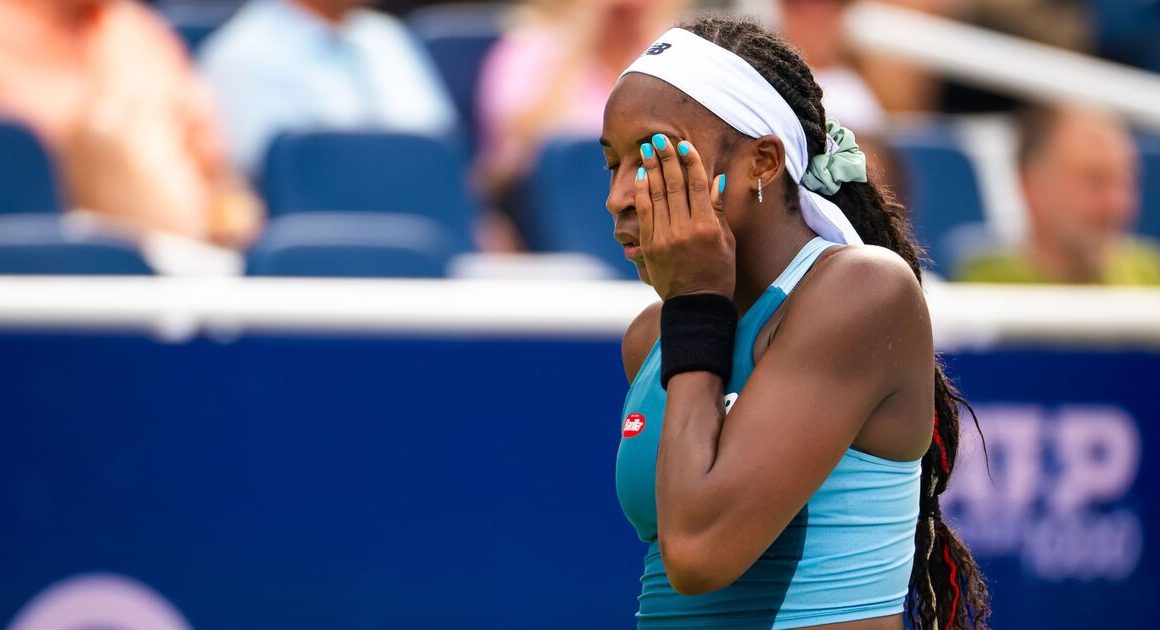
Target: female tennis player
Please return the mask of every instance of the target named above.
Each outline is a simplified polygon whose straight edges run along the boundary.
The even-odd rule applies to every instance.
[[[820,90],[802,59],[778,38],[745,21],[709,18],[667,32],[624,72],[606,107],[602,142],[612,175],[607,207],[616,216],[615,236],[663,301],[640,314],[623,337],[623,362],[630,382],[617,465],[617,491],[624,512],[648,547],[637,616],[639,628],[803,628],[902,629],[904,611],[914,629],[981,627],[988,613],[987,591],[969,552],[941,520],[938,499],[953,469],[958,441],[958,398],[936,361],[928,312],[919,280],[919,256],[899,203],[867,180],[866,163],[852,133],[824,117]]]

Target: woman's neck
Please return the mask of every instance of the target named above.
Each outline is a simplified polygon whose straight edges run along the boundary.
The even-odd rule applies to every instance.
[[[757,230],[748,230],[754,236],[737,246],[737,282],[733,301],[742,315],[756,302],[768,287],[788,266],[801,249],[817,235],[805,224],[800,213],[787,214],[783,211],[780,215],[783,219],[775,224],[764,226]]]

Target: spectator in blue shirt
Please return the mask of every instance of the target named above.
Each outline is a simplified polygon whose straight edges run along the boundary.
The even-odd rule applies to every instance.
[[[252,174],[258,173],[268,144],[279,132],[309,129],[375,129],[439,135],[451,132],[457,123],[454,107],[425,51],[397,19],[365,8],[365,0],[251,0],[204,44],[202,68],[215,94],[226,129],[231,156],[239,167]]]

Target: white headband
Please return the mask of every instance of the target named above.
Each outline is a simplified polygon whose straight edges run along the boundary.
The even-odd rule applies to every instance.
[[[835,204],[801,185],[810,163],[804,129],[789,104],[750,64],[735,54],[683,29],[673,28],[663,35],[620,75],[636,72],[649,75],[667,82],[698,102],[739,132],[753,139],[773,135],[781,139],[785,149],[786,168],[798,185],[804,221],[816,234],[830,241],[849,244],[861,244],[862,240],[850,222]]]

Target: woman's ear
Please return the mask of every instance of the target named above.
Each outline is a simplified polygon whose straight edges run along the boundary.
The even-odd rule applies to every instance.
[[[785,150],[781,139],[776,136],[769,135],[755,140],[754,147],[754,157],[749,186],[756,190],[759,178],[766,187],[776,182],[780,181],[785,167]]]

